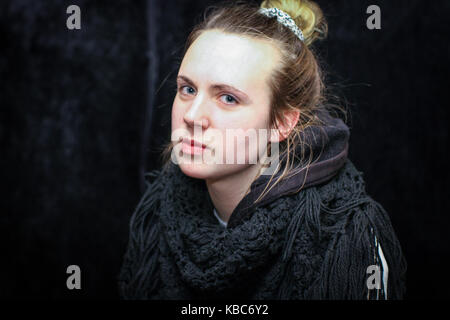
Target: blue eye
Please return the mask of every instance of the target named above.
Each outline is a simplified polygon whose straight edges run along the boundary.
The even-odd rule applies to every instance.
[[[234,105],[239,103],[239,101],[233,96],[229,94],[224,94],[220,96],[222,97],[220,98],[225,97],[227,98],[223,99],[222,98],[222,102],[228,105]],[[184,86],[180,86],[178,90],[183,94],[191,95],[195,93],[195,91],[192,87],[185,85]],[[187,92],[186,90],[183,90],[187,88]]]
[[[226,100],[225,103],[228,104],[236,104],[238,103],[237,99],[236,99],[232,96],[228,94],[225,94],[221,96],[224,97],[224,96],[228,98],[224,100]]]
[[[181,86],[180,88],[180,92],[181,90],[184,94],[186,92],[183,92],[184,87],[185,88],[192,89],[192,91],[192,92],[189,92],[188,94],[193,93],[193,92],[194,91],[192,87],[188,86]]]

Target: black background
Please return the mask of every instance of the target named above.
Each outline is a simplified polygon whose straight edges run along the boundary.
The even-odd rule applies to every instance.
[[[0,94],[1,196],[0,205],[1,263],[0,298],[89,298],[118,299],[116,279],[128,239],[128,221],[143,191],[143,172],[159,167],[158,154],[161,144],[169,139],[171,106],[175,92],[174,81],[181,58],[180,54],[189,31],[200,18],[205,7],[218,1],[181,0],[113,1],[8,0],[0,2]],[[351,112],[350,158],[359,170],[364,172],[368,193],[388,211],[408,261],[408,299],[431,299],[448,298],[449,224],[448,121],[449,116],[447,99],[449,43],[449,1],[332,1],[318,0],[329,22],[329,38],[315,45],[316,52],[328,74],[327,83],[347,102]],[[72,264],[80,265],[82,273],[82,290],[66,289],[66,267]],[[376,3],[381,9],[381,30],[370,30],[366,27],[367,7]],[[81,7],[81,30],[68,30],[66,8],[73,3]]]

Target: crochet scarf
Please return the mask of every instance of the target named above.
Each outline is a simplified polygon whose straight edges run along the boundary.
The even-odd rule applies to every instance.
[[[255,207],[252,213],[231,227],[223,228],[213,214],[213,207],[204,181],[188,177],[175,165],[164,171],[153,171],[147,175],[147,188],[131,218],[129,242],[118,279],[120,296],[125,299],[372,299],[382,298],[399,299],[404,295],[406,263],[388,216],[384,209],[366,193],[361,172],[347,159],[341,170],[328,182],[304,189],[296,193],[282,196],[269,203]],[[389,266],[388,288],[369,289],[367,285],[368,274],[366,269],[371,265],[381,265],[378,247],[380,243]]]

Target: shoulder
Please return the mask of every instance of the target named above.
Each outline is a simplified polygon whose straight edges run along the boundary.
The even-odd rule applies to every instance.
[[[162,168],[152,170],[144,174],[145,186],[144,191],[136,208],[134,215],[138,212],[145,211],[152,208],[154,209],[158,204],[161,197],[167,189],[173,179],[177,176],[176,173],[177,168],[170,164],[168,167]]]
[[[333,200],[337,202],[336,205],[346,201],[364,196],[366,191],[365,188],[364,173],[358,170],[350,159],[346,159],[344,164],[334,177],[333,177],[326,182],[316,187],[321,197],[325,201]]]
[[[124,255],[120,272],[117,278],[120,296],[125,299],[139,299],[143,297],[147,297],[147,294],[155,288],[157,281],[156,271],[159,235],[158,232],[158,206],[163,183],[161,179],[162,170],[154,170],[145,174],[145,189],[138,202],[131,217],[129,224],[129,235],[128,244]],[[148,283],[149,287],[136,286],[137,283]],[[148,270],[143,273],[142,270]]]

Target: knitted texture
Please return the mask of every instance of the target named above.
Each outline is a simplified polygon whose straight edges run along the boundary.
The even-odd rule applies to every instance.
[[[400,299],[404,295],[406,263],[388,215],[382,207],[366,194],[362,175],[348,159],[344,166],[335,177],[323,184],[307,188],[293,194],[282,196],[267,204],[256,206],[252,214],[231,228],[223,228],[213,214],[213,208],[204,181],[188,177],[174,164],[166,171],[154,171],[148,175],[147,188],[131,219],[129,242],[118,279],[120,295],[125,299],[321,299],[376,299],[383,298]],[[389,268],[388,288],[369,290],[367,286],[367,267],[380,264],[377,245],[381,244]]]

